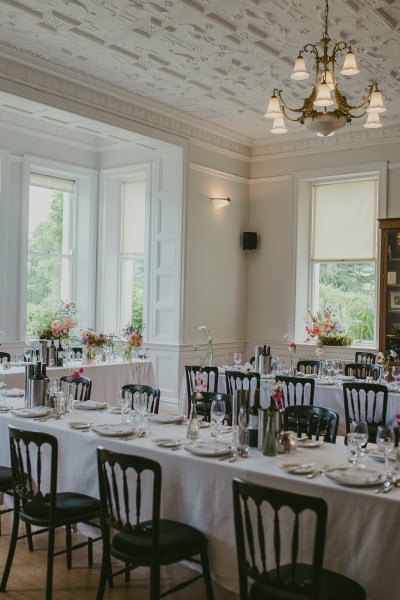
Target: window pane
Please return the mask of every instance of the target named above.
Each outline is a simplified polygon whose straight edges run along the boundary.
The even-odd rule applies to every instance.
[[[142,319],[143,315],[143,296],[144,274],[144,259],[143,255],[131,257],[122,257],[121,290],[121,328],[128,323],[132,323],[135,330],[141,332],[143,327]]]
[[[375,261],[369,262],[357,262],[349,263],[337,262],[317,263],[314,268],[315,283],[314,288],[314,308],[329,306],[339,321],[343,324],[347,334],[355,341],[373,341],[375,336]]]
[[[33,255],[28,257],[27,292],[27,321],[29,329],[30,318],[44,305],[56,308],[62,299],[66,300],[71,297],[71,291],[69,286],[70,278],[70,259],[66,258],[50,257]]]
[[[51,190],[30,185],[29,210],[28,252],[46,252],[63,253],[68,254],[70,251],[70,227],[71,195],[63,192]]]

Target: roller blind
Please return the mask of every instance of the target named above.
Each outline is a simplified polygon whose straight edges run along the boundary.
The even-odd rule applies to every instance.
[[[311,257],[315,261],[325,262],[330,261],[345,261],[374,260],[376,256],[376,208],[377,182],[374,178],[370,180],[353,181],[314,186],[313,207],[313,229]]]
[[[69,193],[74,193],[75,189],[75,182],[74,180],[51,176],[39,173],[33,173],[33,171],[30,175],[30,185],[43,188]]]
[[[146,181],[137,181],[135,182],[123,182],[123,192],[121,228],[121,254],[125,255],[142,254],[144,250],[145,218],[145,197]]]

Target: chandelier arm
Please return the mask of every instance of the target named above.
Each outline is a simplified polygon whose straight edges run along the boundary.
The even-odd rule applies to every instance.
[[[317,46],[314,44],[308,43],[301,49],[300,53],[308,52],[312,52],[314,53],[317,60],[321,60],[321,58],[319,55]]]
[[[289,110],[293,110],[289,108],[286,108],[284,105],[282,108],[282,111],[285,117],[286,118],[291,121],[294,122],[298,122],[302,120],[303,119],[303,115],[298,116],[300,117],[295,118],[290,116],[286,111]],[[294,111],[292,112],[296,112],[298,111]],[[301,110],[300,112],[302,112]]]
[[[339,109],[346,113],[352,111],[357,110],[361,108],[370,100],[372,92],[377,90],[378,87],[376,82],[369,85],[369,92],[368,96],[357,105],[351,105],[347,102],[347,98],[343,95],[341,93],[337,85],[336,84],[335,91],[335,95],[337,103]],[[356,118],[356,117],[351,114],[352,118]]]
[[[335,45],[332,52],[331,58],[331,62],[334,63],[336,58],[336,54],[339,52],[347,49],[347,50],[351,51],[351,47],[348,43],[343,41],[338,41]]]
[[[316,89],[313,85],[313,89],[309,97],[305,99],[302,107],[298,108],[292,108],[283,100],[282,95],[282,90],[274,89],[274,95],[279,97],[282,104],[282,108],[290,111],[296,113],[305,113],[309,104],[311,107],[316,95]]]

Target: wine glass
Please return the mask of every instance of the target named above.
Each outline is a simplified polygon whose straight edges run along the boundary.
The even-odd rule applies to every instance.
[[[388,458],[391,451],[393,450],[395,441],[394,432],[393,428],[385,426],[378,426],[377,430],[377,434],[376,441],[379,452],[383,452],[385,457],[384,480],[387,480],[388,474]]]
[[[339,373],[341,369],[340,368],[340,361],[336,360],[332,360],[331,363],[331,369],[333,373],[336,384],[337,385],[339,385],[338,376]]]
[[[24,349],[24,357],[26,362],[30,362],[32,358],[33,351],[32,349],[27,347],[27,348]]]
[[[393,366],[392,369],[392,376],[394,380],[394,386],[396,391],[398,391],[398,380],[400,373],[400,368],[396,366]]]
[[[236,367],[236,369],[239,369],[242,360],[242,356],[240,352],[235,352],[234,355],[234,363]]]
[[[225,401],[221,400],[213,400],[211,404],[211,421],[216,424],[216,440],[221,441],[222,438],[221,433],[221,426],[226,413]]]
[[[6,384],[4,374],[0,373],[0,404],[3,405],[6,403],[6,397],[5,392]]]
[[[359,462],[358,458],[364,456],[365,454],[363,451],[367,444],[369,435],[368,427],[368,423],[364,420],[353,420],[350,425],[350,434],[352,442],[358,449],[357,455],[356,466],[359,468],[363,468],[364,464]]]

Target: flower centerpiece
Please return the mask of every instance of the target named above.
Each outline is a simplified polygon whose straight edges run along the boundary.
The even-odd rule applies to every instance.
[[[198,438],[199,434],[199,422],[197,414],[197,400],[201,400],[203,398],[203,394],[207,389],[207,385],[203,379],[202,374],[199,370],[195,375],[195,379],[191,401],[191,405],[188,425],[187,434],[187,438],[194,440]]]
[[[351,345],[352,339],[345,334],[344,327],[335,316],[329,307],[325,307],[322,311],[318,311],[313,314],[308,308],[308,322],[305,328],[307,335],[306,342],[315,341],[318,346],[326,345],[343,346]]]
[[[294,356],[296,353],[297,347],[295,343],[291,341],[288,345],[289,357],[290,362],[289,367],[289,376],[294,376],[295,374],[294,360]]]
[[[203,359],[203,365],[206,365],[207,362],[209,366],[214,366],[214,359],[213,338],[213,334],[208,330],[206,325],[202,325],[198,327],[198,330],[202,332],[205,340],[207,343],[208,347]]]
[[[60,339],[69,339],[72,329],[76,326],[77,322],[76,318],[77,312],[76,305],[71,302],[61,302],[59,306],[55,308],[45,307],[30,318],[32,332],[41,340],[50,340],[51,338]]]
[[[263,448],[263,454],[267,456],[275,456],[277,453],[277,440],[276,436],[278,427],[276,423],[276,417],[283,409],[283,383],[272,379],[270,380],[266,380],[265,387],[265,392],[270,401],[267,411],[267,427],[264,439]]]
[[[139,355],[138,351],[142,347],[143,341],[143,337],[142,333],[135,330],[132,324],[125,325],[122,336],[125,338],[123,350],[125,360],[131,363],[133,383],[138,384],[144,384],[147,372],[148,363],[143,360],[146,356],[145,354]],[[132,351],[135,351],[135,358],[132,357]]]
[[[100,350],[106,346],[111,345],[113,341],[112,336],[105,335],[104,333],[98,333],[91,329],[81,331],[81,341],[86,347],[86,361],[90,361],[94,359],[98,350]]]
[[[71,386],[76,380],[80,378],[84,370],[81,366],[80,368],[70,368],[66,380],[67,386],[68,384],[68,389],[66,405],[65,409],[67,413],[75,413],[74,400],[74,396],[71,391]]]
[[[377,364],[379,368],[379,373],[378,382],[382,384],[385,380],[385,372],[388,368],[390,363],[397,357],[397,353],[393,350],[390,350],[386,356],[383,352],[378,352],[376,365]]]

